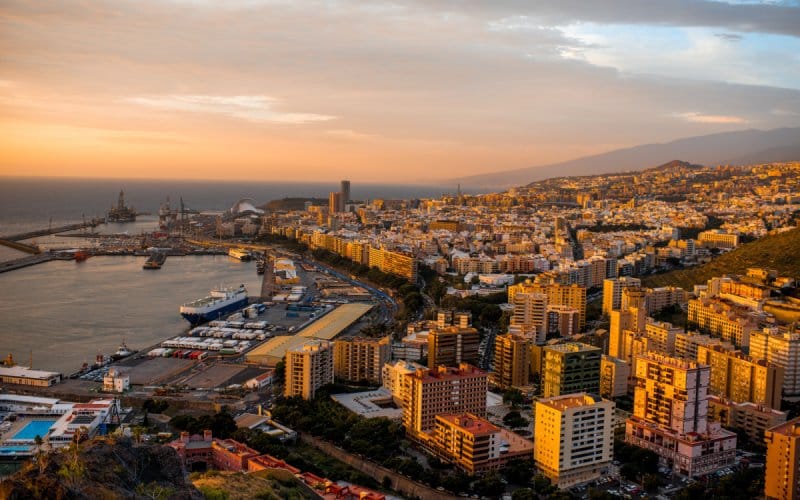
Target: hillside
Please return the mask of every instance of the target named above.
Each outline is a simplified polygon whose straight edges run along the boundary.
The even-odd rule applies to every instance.
[[[647,169],[667,163],[676,158],[682,158],[692,163],[705,165],[732,164],[736,165],[757,163],[800,160],[797,154],[800,150],[800,128],[782,128],[767,131],[757,130],[745,130],[685,138],[663,143],[640,145],[558,163],[490,173],[455,179],[451,182],[460,182],[463,188],[487,190],[500,189],[528,184],[535,181],[555,177],[594,175]]]
[[[267,499],[307,499],[316,498],[305,488],[300,486],[299,481],[290,476],[278,477],[273,477],[266,471],[246,474],[237,472],[225,472],[211,471],[204,473],[196,473],[191,475],[192,482],[203,494],[207,498],[217,498],[231,500],[243,500],[256,498]]]
[[[645,286],[653,287],[668,286],[679,286],[690,291],[694,284],[702,284],[712,277],[727,274],[745,274],[748,267],[764,267],[778,270],[779,275],[800,277],[800,228],[796,228],[789,231],[777,234],[768,235],[758,240],[742,245],[738,248],[719,257],[707,264],[697,267],[644,277],[642,281]]]
[[[156,445],[134,446],[130,439],[118,439],[97,438],[81,445],[78,451],[66,450],[46,454],[0,483],[0,498],[11,500],[37,498],[70,499],[87,498],[125,498],[130,499],[159,498],[199,500],[204,497],[191,483],[187,482],[181,461],[176,452],[171,447]]]

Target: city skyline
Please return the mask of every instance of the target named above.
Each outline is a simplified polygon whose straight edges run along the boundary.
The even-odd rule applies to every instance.
[[[451,4],[446,2],[354,3],[282,3],[248,0],[219,5],[209,2],[102,2],[90,6],[68,1],[40,5],[6,1],[0,6],[3,70],[0,80],[0,175],[144,178],[338,180],[422,183],[546,164],[635,145],[728,131],[796,126],[800,115],[799,43],[800,9],[797,2],[726,2],[685,0],[656,8],[627,0],[580,5],[576,2],[507,2]]]

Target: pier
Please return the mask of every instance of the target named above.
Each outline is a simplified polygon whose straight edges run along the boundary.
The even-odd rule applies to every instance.
[[[0,241],[18,242],[22,240],[69,231],[81,229],[88,227],[95,227],[105,221],[101,218],[94,218],[89,221],[55,227],[49,227],[44,229],[0,237]]]
[[[14,249],[20,251],[31,254],[40,254],[41,250],[38,246],[22,243],[15,241],[7,239],[0,239],[0,245],[6,246]]]
[[[41,253],[5,262],[0,262],[0,273],[11,271],[22,268],[46,262],[53,260],[55,257],[48,252],[44,253]]]

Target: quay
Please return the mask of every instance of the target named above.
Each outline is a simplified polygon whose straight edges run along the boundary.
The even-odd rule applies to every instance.
[[[6,246],[22,252],[33,254],[40,254],[41,250],[38,246],[21,243],[20,242],[6,239],[0,239],[0,245]]]
[[[16,242],[32,238],[53,234],[69,231],[81,229],[88,227],[95,227],[105,221],[101,218],[94,218],[85,222],[71,224],[55,227],[49,227],[44,229],[11,235],[5,236],[0,236],[0,241],[6,240],[12,242]]]
[[[41,253],[5,262],[0,262],[0,273],[11,271],[22,268],[54,260],[54,256],[48,252],[49,253]]]

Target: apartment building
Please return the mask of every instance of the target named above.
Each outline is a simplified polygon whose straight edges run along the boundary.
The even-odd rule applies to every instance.
[[[606,398],[613,398],[626,395],[628,390],[628,383],[631,373],[631,369],[630,364],[622,360],[602,354],[600,366],[600,395]]]
[[[535,424],[534,433],[536,437],[534,459],[538,468],[556,486],[561,489],[567,488],[596,479],[607,472],[612,459],[614,428],[613,424],[614,402],[584,393],[577,393],[541,399],[535,403]]]
[[[458,326],[447,326],[440,328],[432,329],[428,335],[428,367],[434,369],[439,366],[457,366],[461,363],[466,363],[477,365],[479,361],[479,348],[480,338],[477,329],[470,327],[463,328]]]
[[[486,411],[486,395],[488,387],[488,377],[487,373],[469,364],[463,363],[457,368],[440,366],[435,369],[422,369],[404,376],[403,424],[410,437],[429,432],[434,428],[436,415],[459,413],[470,413],[483,417]]]
[[[610,315],[611,311],[621,309],[622,290],[630,287],[641,288],[641,279],[630,277],[619,277],[617,278],[611,278],[603,280],[603,301],[602,310],[605,315]]]
[[[329,341],[309,341],[299,348],[286,351],[286,377],[284,395],[288,397],[299,396],[305,399],[313,399],[317,390],[321,387],[334,381],[334,373],[333,350]]]
[[[758,330],[758,322],[747,310],[722,300],[713,298],[689,299],[687,325],[695,327],[703,332],[730,342],[741,349],[749,346],[752,332]]]
[[[709,367],[692,361],[686,361],[663,355],[651,353],[637,357],[635,366],[634,413],[626,422],[625,440],[630,444],[651,450],[659,456],[662,463],[672,468],[674,472],[691,477],[703,475],[734,464],[736,444],[736,434],[723,429],[718,422],[708,422],[708,390],[710,375]]]
[[[601,349],[590,345],[573,342],[543,347],[543,398],[583,392],[599,394],[600,390],[600,373]]]
[[[492,385],[503,388],[528,386],[530,378],[530,340],[515,334],[496,335],[495,343],[493,370],[490,375],[490,381]]]
[[[783,368],[769,363],[763,360],[755,360],[740,351],[730,351],[718,346],[697,346],[697,362],[710,367],[710,374],[709,393],[728,399],[737,403],[750,402],[771,408],[780,409],[781,398],[784,375]]]
[[[800,500],[800,417],[794,419],[769,429],[765,433],[765,441],[767,448],[765,479],[765,495],[766,499],[789,500]]]
[[[776,426],[786,421],[788,413],[750,402],[737,403],[721,397],[710,395],[709,399],[708,420],[719,422],[722,426],[733,430],[737,429],[743,431],[747,436],[751,443],[757,444],[762,443],[766,429]]]
[[[800,334],[786,329],[776,328],[766,328],[756,331],[751,334],[749,355],[753,358],[766,361],[783,368],[784,372],[783,391],[785,396],[800,396]]]
[[[342,339],[334,341],[334,375],[336,379],[352,382],[359,382],[364,381],[374,384],[382,384],[383,365],[391,359],[391,335],[381,338],[354,337],[346,339]]]
[[[437,456],[448,462],[452,463],[465,472],[471,475],[493,469],[502,468],[510,459],[530,457],[534,447],[532,442],[494,425],[485,419],[470,413],[458,414],[436,415],[435,426],[426,447]]]

